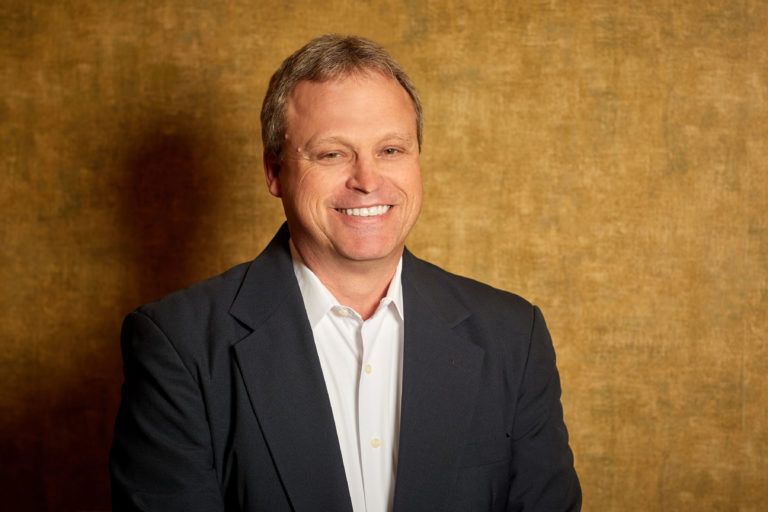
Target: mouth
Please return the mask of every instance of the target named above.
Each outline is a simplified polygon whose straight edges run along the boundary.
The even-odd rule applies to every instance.
[[[377,206],[358,208],[336,208],[335,210],[345,215],[355,217],[370,217],[383,215],[389,211],[392,205],[375,205]]]

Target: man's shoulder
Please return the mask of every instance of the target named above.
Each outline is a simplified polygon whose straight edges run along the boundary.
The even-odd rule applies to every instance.
[[[526,299],[512,292],[504,290],[471,278],[450,272],[434,264],[412,256],[413,274],[418,281],[419,290],[425,299],[441,302],[449,301],[459,303],[471,313],[486,318],[504,318],[516,324],[528,324],[532,319],[534,306]]]
[[[201,324],[215,322],[227,314],[236,296],[246,274],[253,261],[248,261],[237,265],[222,273],[173,292],[155,301],[146,304],[138,308],[136,312],[148,317],[163,328],[175,331],[182,331]]]
[[[172,320],[177,323],[186,321],[197,326],[206,319],[223,317],[230,318],[230,310],[244,289],[249,291],[260,290],[265,297],[273,297],[262,289],[275,287],[290,269],[290,258],[287,245],[288,235],[287,226],[283,225],[262,252],[254,259],[234,266],[224,272],[167,295],[158,300],[141,307],[137,310],[153,319]]]

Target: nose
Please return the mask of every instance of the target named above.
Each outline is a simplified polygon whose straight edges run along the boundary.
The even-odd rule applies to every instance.
[[[380,182],[380,176],[374,158],[358,156],[351,167],[351,172],[346,184],[348,188],[366,194],[374,192],[379,186]]]

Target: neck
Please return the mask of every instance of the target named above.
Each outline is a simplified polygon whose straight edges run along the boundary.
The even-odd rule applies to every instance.
[[[296,252],[303,261],[340,303],[353,309],[364,319],[370,318],[375,312],[381,300],[386,294],[402,254],[402,250],[390,257],[373,261],[351,261],[353,260],[322,262],[313,256],[311,252],[302,250],[291,242],[291,249]]]

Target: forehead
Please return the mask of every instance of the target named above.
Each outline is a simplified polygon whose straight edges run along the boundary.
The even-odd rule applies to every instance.
[[[408,123],[415,120],[416,112],[409,94],[395,78],[374,71],[366,71],[321,81],[304,80],[298,83],[289,96],[286,108],[286,129],[295,129],[308,124],[331,124],[357,121],[366,124],[390,123],[402,118],[406,119]]]
[[[288,101],[294,100],[304,95],[314,93],[327,93],[342,88],[371,89],[378,88],[399,95],[403,94],[409,98],[408,93],[394,77],[374,69],[362,69],[343,73],[339,75],[321,79],[304,79],[296,83],[289,96]]]

